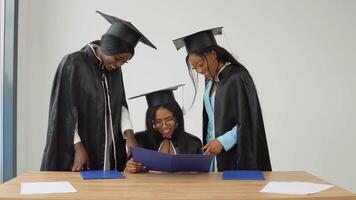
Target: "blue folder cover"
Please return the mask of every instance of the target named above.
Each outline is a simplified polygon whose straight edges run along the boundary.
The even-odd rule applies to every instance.
[[[81,177],[85,180],[94,179],[121,179],[125,178],[120,172],[112,170],[90,170],[86,171],[80,171],[80,173]]]
[[[228,170],[223,172],[223,180],[264,180],[264,176],[262,172],[263,171],[255,170]]]
[[[212,161],[214,157],[213,155],[191,154],[179,154],[175,155],[163,153],[138,147],[132,147],[132,151],[133,161],[141,163],[144,165],[150,170],[168,172],[209,172]]]

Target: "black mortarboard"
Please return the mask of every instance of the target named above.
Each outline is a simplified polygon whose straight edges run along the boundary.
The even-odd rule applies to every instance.
[[[99,11],[95,11],[98,13],[108,21],[111,25],[107,32],[105,33],[108,33],[117,37],[124,41],[133,48],[136,46],[139,41],[155,49],[157,48],[138,30],[134,25],[127,21],[118,18],[113,16],[107,15]]]
[[[199,50],[206,47],[212,46],[217,44],[216,40],[214,36],[217,35],[221,35],[222,33],[222,28],[224,27],[219,27],[215,28],[201,31],[196,33],[173,40],[174,45],[177,49],[178,50],[184,46],[185,46],[188,53]]]
[[[186,84],[181,84],[175,86],[163,89],[156,91],[143,94],[129,98],[130,99],[134,99],[139,97],[146,96],[148,107],[160,106],[161,105],[173,102],[176,102],[173,92],[174,89],[175,91],[178,87],[183,86]]]

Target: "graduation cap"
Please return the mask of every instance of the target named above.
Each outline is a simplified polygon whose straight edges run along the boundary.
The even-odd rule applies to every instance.
[[[130,100],[136,98],[145,96],[147,101],[148,107],[152,107],[161,105],[173,102],[176,102],[173,92],[175,90],[179,87],[182,86],[186,85],[185,84],[182,84],[178,85],[163,89],[156,91],[151,92],[143,94],[129,98]]]
[[[222,33],[222,28],[224,27],[219,27],[215,28],[201,31],[173,40],[173,42],[177,50],[178,50],[184,46],[185,46],[188,53],[199,50],[203,48],[215,45],[217,45],[216,38],[215,40],[215,35],[221,35]]]
[[[133,48],[136,46],[139,41],[155,49],[158,49],[137,29],[134,25],[127,21],[120,19],[116,17],[105,14],[99,11],[95,11],[98,13],[108,21],[111,25],[107,32],[105,33],[108,33],[121,39],[127,43],[127,44]]]

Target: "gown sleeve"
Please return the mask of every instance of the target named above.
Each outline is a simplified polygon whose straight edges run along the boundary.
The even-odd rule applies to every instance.
[[[79,88],[78,87],[75,66],[76,64],[69,55],[64,57],[58,66],[52,87],[51,94],[49,112],[48,128],[47,133],[47,138],[41,166],[41,171],[69,171],[73,162],[74,156],[74,146],[73,146],[76,121],[78,117],[78,112],[76,106],[76,95]]]

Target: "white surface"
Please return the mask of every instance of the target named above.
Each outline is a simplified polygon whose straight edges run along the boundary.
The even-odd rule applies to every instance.
[[[356,173],[348,173],[356,168],[355,150],[356,144],[356,58],[356,25],[356,1],[348,0],[268,0],[221,0],[182,0],[178,1],[156,0],[145,1],[141,0],[63,0],[59,1],[37,0],[19,0],[18,92],[17,151],[18,174],[31,170],[39,170],[46,138],[50,92],[54,74],[60,60],[65,54],[78,50],[88,42],[99,38],[109,28],[109,24],[94,11],[99,10],[130,21],[157,46],[158,51],[141,44],[137,45],[135,56],[128,64],[123,66],[123,72],[127,98],[132,96],[186,82],[184,93],[186,109],[190,105],[193,88],[188,75],[184,59],[186,54],[184,49],[177,52],[171,41],[184,35],[208,28],[223,26],[234,54],[239,55],[239,60],[250,72],[256,85],[262,108],[273,170],[303,170],[315,175],[331,183],[356,192]],[[199,95],[193,108],[185,117],[185,125],[188,132],[201,137],[203,79],[200,79]],[[145,98],[127,101],[135,131],[143,130],[146,107]],[[182,103],[181,88],[175,93],[178,101]],[[226,46],[223,37],[217,36],[218,43]]]
[[[270,193],[288,194],[295,195],[305,195],[314,194],[320,192],[329,188],[333,187],[333,185],[325,184],[320,184],[304,182],[275,182],[271,181],[259,192]]]
[[[77,192],[75,188],[68,182],[23,182],[25,183],[21,183],[21,194],[42,194],[61,193],[72,193]]]

